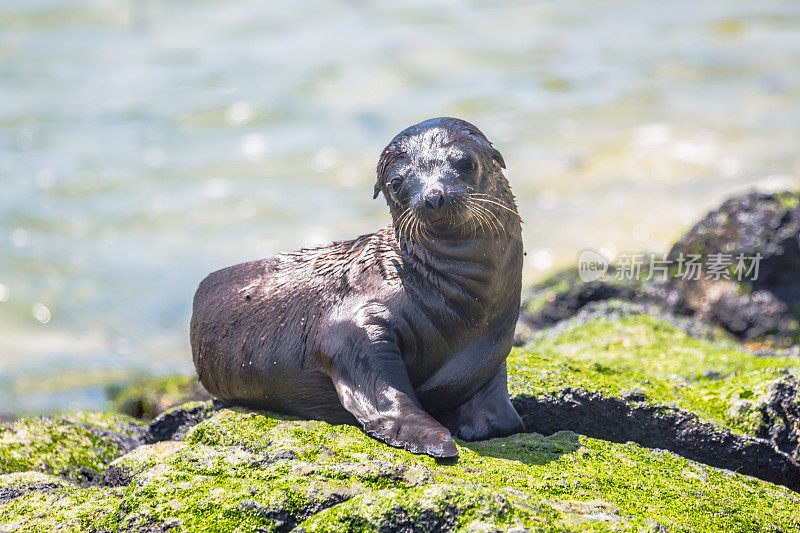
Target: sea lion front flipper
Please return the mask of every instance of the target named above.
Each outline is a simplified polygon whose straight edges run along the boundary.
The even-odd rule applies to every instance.
[[[327,345],[327,368],[343,407],[355,416],[366,433],[392,446],[403,448],[413,453],[426,454],[436,457],[456,457],[458,453],[450,432],[432,416],[425,412],[415,395],[399,351],[393,341],[375,331],[379,326],[371,325],[370,335],[355,323],[340,329],[331,337],[340,341]]]
[[[392,446],[403,448],[413,453],[422,453],[437,457],[456,457],[458,453],[450,432],[430,415],[423,410],[415,397],[405,369],[400,359],[372,353],[359,361],[352,361],[356,369],[346,366],[332,373],[331,377],[342,405],[360,422],[366,433]],[[353,370],[360,376],[354,379]]]
[[[441,422],[450,429],[453,435],[464,440],[471,441],[507,436],[525,431],[524,424],[509,399],[507,388],[507,374],[505,362],[502,367],[495,376],[469,400],[450,413],[440,418]]]

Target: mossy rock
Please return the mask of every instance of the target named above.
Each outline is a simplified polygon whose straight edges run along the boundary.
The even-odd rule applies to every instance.
[[[212,398],[199,382],[196,376],[174,375],[161,377],[142,377],[130,383],[117,384],[108,388],[106,392],[110,402],[110,410],[145,420],[152,420],[171,407],[190,401],[207,400]]]
[[[604,313],[581,315],[537,334],[526,346],[514,349],[509,358],[509,390],[518,408],[521,398],[547,398],[554,403],[564,391],[577,388],[609,398],[620,398],[633,408],[644,406],[661,406],[695,415],[698,420],[738,434],[770,439],[782,451],[800,459],[795,425],[800,421],[800,399],[797,392],[800,381],[800,355],[794,351],[782,352],[764,351],[757,355],[720,332],[702,336],[678,322],[641,311],[634,312],[625,303],[618,306],[625,311],[612,317],[607,311],[617,306],[610,301]],[[563,425],[553,428],[583,431],[580,426],[571,426],[565,417]],[[545,432],[549,429],[533,421],[531,429]],[[568,417],[569,411],[564,405],[564,412]]]
[[[458,443],[460,459],[449,463],[387,447],[352,426],[334,426],[322,422],[294,420],[265,413],[223,409],[191,430],[182,443],[162,443],[142,447],[117,460],[133,474],[125,487],[81,488],[42,474],[0,475],[0,494],[10,495],[0,502],[0,529],[15,526],[14,531],[64,530],[147,531],[310,531],[490,531],[527,530],[550,531],[790,531],[800,528],[800,497],[787,489],[746,476],[701,465],[669,453],[642,448],[634,444],[616,444],[562,432],[546,437],[531,433],[476,443]]]
[[[756,435],[764,421],[761,417],[759,407],[768,396],[773,383],[800,373],[800,355],[756,355],[743,346],[731,340],[699,338],[688,333],[675,324],[656,316],[641,312],[628,314],[614,319],[601,317],[568,322],[539,334],[526,346],[514,349],[509,358],[509,387],[511,396],[551,394],[568,387],[579,387],[617,397],[639,393],[651,403],[677,407],[741,433]]]
[[[356,496],[344,503],[324,510],[302,524],[303,530],[310,532],[357,531],[447,531],[453,530],[494,531],[500,528],[521,528],[535,522],[545,526],[548,519],[556,519],[559,514],[532,508],[530,513],[519,512],[515,509],[525,509],[527,503],[522,493],[508,494],[475,484],[449,483],[438,482],[418,487],[405,488],[390,488],[367,492]]]
[[[59,418],[25,418],[12,422],[0,424],[0,473],[20,472],[29,470],[53,474],[77,482],[85,483],[99,480],[110,462],[139,445],[145,434],[145,425],[132,418],[120,415],[93,413],[79,413]]]
[[[36,472],[21,472],[0,476],[0,531],[40,533],[54,531],[69,533],[83,533],[91,531],[118,531],[121,496],[122,490],[97,487],[78,487],[59,478]]]

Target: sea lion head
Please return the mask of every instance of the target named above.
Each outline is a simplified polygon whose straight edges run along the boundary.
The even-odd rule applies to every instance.
[[[390,208],[395,228],[401,233],[408,235],[474,235],[478,230],[498,231],[502,228],[504,219],[511,213],[518,219],[513,196],[502,172],[506,165],[501,154],[477,127],[463,120],[446,117],[427,120],[403,130],[385,147],[379,159],[374,194],[375,199],[382,192]]]

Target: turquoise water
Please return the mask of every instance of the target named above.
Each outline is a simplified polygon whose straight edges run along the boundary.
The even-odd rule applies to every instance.
[[[582,1],[548,2],[336,2],[52,0],[4,0],[0,6],[0,414],[101,407],[104,384],[142,373],[189,372],[188,321],[193,290],[205,274],[222,266],[306,245],[368,233],[388,222],[384,203],[371,199],[375,160],[384,144],[399,130],[428,117],[453,114],[476,123],[503,152],[525,222],[526,279],[532,280],[557,267],[574,263],[580,249],[588,247],[609,251],[662,250],[699,216],[730,193],[751,188],[800,188],[800,4],[796,2]]]

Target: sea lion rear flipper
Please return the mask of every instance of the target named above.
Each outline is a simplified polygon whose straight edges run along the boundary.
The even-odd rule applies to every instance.
[[[457,437],[469,441],[473,441],[506,436],[525,431],[524,423],[509,400],[507,388],[507,377],[506,364],[504,362],[502,368],[488,383],[466,402],[450,413],[438,419]]]
[[[391,342],[385,340],[371,341],[364,332],[352,327],[346,336],[336,335],[332,337],[346,339],[328,360],[329,373],[343,407],[355,416],[366,433],[392,446],[403,448],[413,453],[423,453],[436,457],[456,457],[458,453],[450,432],[434,418],[423,410],[415,395],[399,351]],[[346,346],[350,353],[338,351]]]

